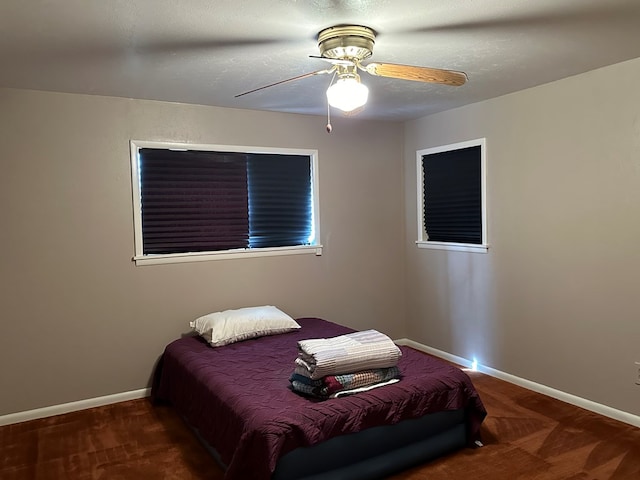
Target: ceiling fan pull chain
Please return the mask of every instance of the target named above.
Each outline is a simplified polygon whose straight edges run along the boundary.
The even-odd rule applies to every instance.
[[[326,130],[329,135],[332,131],[332,127],[330,119],[330,106],[328,100],[329,99],[326,99],[327,103],[327,121]],[[335,79],[337,71],[334,71],[334,73],[331,79],[329,87],[332,85]]]

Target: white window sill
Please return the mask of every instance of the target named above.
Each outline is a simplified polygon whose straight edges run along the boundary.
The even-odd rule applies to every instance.
[[[137,266],[162,264],[177,263],[183,263],[205,261],[245,258],[286,255],[313,254],[317,256],[322,255],[322,245],[312,245],[308,246],[286,247],[269,248],[229,250],[217,252],[195,252],[180,254],[136,255],[133,259]]]
[[[454,243],[445,242],[423,241],[416,241],[417,248],[443,250],[458,251],[477,253],[487,253],[489,246],[486,244],[476,244]]]

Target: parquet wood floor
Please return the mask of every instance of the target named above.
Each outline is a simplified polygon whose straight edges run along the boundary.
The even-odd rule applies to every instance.
[[[466,449],[393,476],[395,480],[640,480],[640,429],[581,409],[480,373],[469,372],[489,413],[481,431],[485,446],[475,449]],[[8,426],[0,427],[0,480],[201,480],[223,480],[222,471],[169,406],[153,406],[146,398]]]
[[[511,384],[477,372],[469,372],[489,413],[482,427],[483,447],[478,449],[466,449],[397,475],[392,479],[431,480],[635,480],[640,480],[640,429]]]

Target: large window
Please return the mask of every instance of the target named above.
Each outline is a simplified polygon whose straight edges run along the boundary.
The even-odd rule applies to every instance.
[[[485,165],[485,139],[470,141],[417,151],[418,203],[418,247],[481,252],[487,252]]]
[[[134,259],[137,264],[192,261],[256,255],[273,255],[307,253],[320,254],[317,205],[316,151],[206,145],[192,145],[131,141],[132,178],[136,252]]]

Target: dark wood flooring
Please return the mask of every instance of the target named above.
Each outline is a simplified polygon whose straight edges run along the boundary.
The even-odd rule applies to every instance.
[[[463,450],[394,476],[393,480],[521,480],[640,480],[640,429],[581,409],[480,373],[469,372],[489,412],[482,429],[484,447]],[[0,427],[0,480],[81,480],[88,479],[122,480],[199,479],[222,480],[222,471],[169,406],[153,406],[146,398],[23,423]]]

